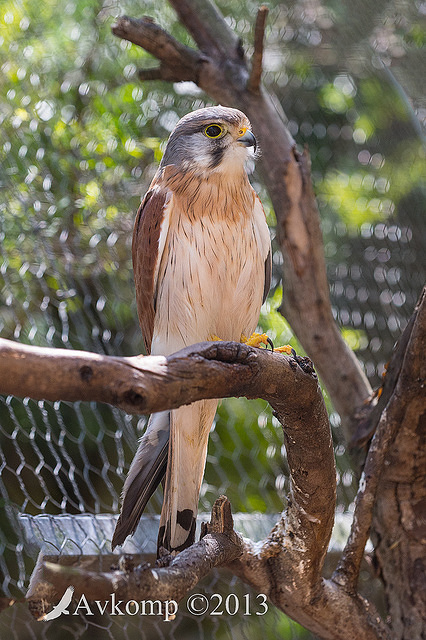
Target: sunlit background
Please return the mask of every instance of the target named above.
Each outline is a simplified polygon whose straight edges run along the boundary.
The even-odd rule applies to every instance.
[[[194,84],[139,83],[137,70],[157,64],[146,53],[110,34],[116,15],[151,16],[183,42],[194,46],[165,0],[126,2],[24,0],[0,4],[0,336],[28,344],[86,350],[113,355],[131,355],[143,351],[134,298],[130,252],[134,214],[160,160],[169,133],[182,115],[210,101]],[[426,5],[423,1],[296,0],[285,3],[271,1],[266,37],[265,86],[275,93],[289,120],[289,128],[299,146],[309,145],[314,184],[320,208],[333,309],[345,340],[354,349],[373,386],[378,386],[393,345],[413,311],[425,274],[424,212],[426,199],[422,124],[426,112],[424,47]],[[0,595],[23,597],[36,559],[26,544],[17,514],[117,513],[123,480],[146,421],[96,403],[49,403],[0,397],[0,488],[1,492]],[[208,511],[217,495],[227,493],[234,511],[272,513],[281,510],[288,488],[282,432],[264,401],[227,400],[222,403],[211,439],[200,508]],[[160,637],[253,638],[309,638],[313,637],[279,613],[265,619],[181,620],[176,628],[152,625],[141,631],[134,620],[122,623],[98,620],[97,627],[81,621],[60,629],[62,638],[107,638]],[[282,293],[280,278],[281,255],[275,251],[272,293],[262,309],[261,324],[276,344],[290,342],[300,354],[302,350],[284,319],[276,312]],[[351,510],[356,484],[337,418],[330,408],[338,470],[338,512]],[[21,606],[0,615],[0,633],[19,638],[57,638],[58,627],[37,625]],[[250,56],[256,1],[221,0],[218,5],[242,39]],[[263,200],[274,238],[274,216],[267,193],[255,171],[251,181]],[[160,512],[161,492],[149,503],[148,512]],[[241,589],[237,582],[227,583],[226,591]],[[204,587],[219,590],[214,577]]]

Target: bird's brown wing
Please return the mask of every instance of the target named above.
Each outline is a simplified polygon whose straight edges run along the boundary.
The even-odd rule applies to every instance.
[[[161,233],[167,233],[164,223],[168,192],[157,185],[147,192],[139,208],[134,225],[132,252],[134,276],[138,314],[147,354],[150,353],[154,327],[158,265],[161,258]],[[165,474],[169,444],[170,419],[167,411],[151,415],[147,429],[139,444],[139,448],[130,468],[123,490],[122,506],[112,540],[112,549],[123,544],[127,536],[134,533],[146,504]]]
[[[268,236],[268,240],[266,243],[268,250],[265,260],[264,267],[264,287],[262,303],[266,301],[270,288],[271,284],[272,272],[272,249],[270,241]],[[266,222],[266,215],[261,201],[258,195],[253,191],[255,199],[255,205],[259,206],[264,216]]]
[[[147,192],[140,206],[136,216],[133,234],[132,251],[133,266],[138,315],[147,354],[150,354],[153,334],[155,310],[156,269],[161,256],[159,256],[159,242],[167,196],[167,190],[156,187]]]
[[[265,261],[265,276],[264,287],[263,298],[262,302],[264,303],[266,301],[269,291],[271,283],[272,269],[272,261],[271,248],[268,253],[267,257]]]

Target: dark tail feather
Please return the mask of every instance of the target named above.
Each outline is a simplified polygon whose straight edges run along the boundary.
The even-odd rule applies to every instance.
[[[170,553],[174,551],[179,552],[188,547],[194,542],[199,496],[205,466],[209,433],[213,422],[218,400],[204,400],[174,409],[171,413],[170,442],[163,503],[161,515],[157,550],[160,557],[165,551]]]
[[[127,537],[135,532],[141,516],[149,499],[165,475],[167,464],[170,428],[170,412],[162,412],[151,416],[146,432],[141,439],[138,450],[132,463],[123,488],[123,496],[121,512],[117,522],[112,541],[112,550],[118,545],[122,545]]]

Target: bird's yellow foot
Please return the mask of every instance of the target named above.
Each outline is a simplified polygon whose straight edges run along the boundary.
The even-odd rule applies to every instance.
[[[247,345],[247,346],[260,347],[261,344],[263,344],[267,347],[268,343],[271,347],[272,351],[275,350],[273,344],[270,338],[266,334],[254,333],[248,338],[242,334],[241,337],[241,342]]]
[[[214,334],[213,334],[208,337],[208,341],[223,341],[223,340]]]
[[[275,352],[284,353],[288,354],[289,355],[296,355],[294,348],[289,345],[284,345],[274,349]]]

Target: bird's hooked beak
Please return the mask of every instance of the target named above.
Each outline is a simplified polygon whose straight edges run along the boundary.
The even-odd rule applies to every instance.
[[[237,138],[237,142],[242,145],[246,147],[250,147],[250,146],[254,147],[254,152],[256,152],[257,143],[254,134],[249,130],[245,130],[244,133]]]

